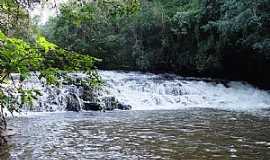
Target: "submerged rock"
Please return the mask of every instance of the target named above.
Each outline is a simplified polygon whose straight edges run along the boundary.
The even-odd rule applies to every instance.
[[[132,107],[130,105],[126,105],[121,103],[113,96],[106,96],[108,97],[104,97],[101,99],[101,103],[102,101],[104,105],[103,109],[106,110],[107,110],[111,111],[116,109],[125,110],[130,110]]]
[[[117,101],[115,97],[111,96],[107,97],[102,98],[102,100],[101,100],[104,104],[104,110],[113,110],[117,108],[118,101]]]
[[[84,102],[83,110],[88,111],[98,111],[102,110],[102,106],[100,104],[93,102]]]
[[[125,110],[131,110],[133,108],[131,107],[133,106],[129,105],[118,103],[118,108],[116,109]]]

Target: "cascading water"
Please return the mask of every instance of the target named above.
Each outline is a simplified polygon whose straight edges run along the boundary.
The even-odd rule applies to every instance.
[[[255,88],[250,85],[239,82],[231,82],[226,85],[219,83],[203,81],[199,79],[193,80],[188,79],[178,76],[166,74],[155,75],[155,74],[132,72],[102,71],[98,71],[104,81],[103,89],[98,91],[100,93],[95,93],[87,99],[83,98],[92,93],[86,92],[86,94],[81,86],[67,84],[63,84],[58,87],[45,85],[45,83],[37,78],[37,76],[32,76],[30,79],[23,83],[24,88],[32,89],[36,89],[40,91],[42,95],[33,104],[34,111],[61,111],[68,110],[77,111],[81,110],[86,103],[90,103],[93,101],[106,108],[106,107],[110,109],[115,102],[119,103],[122,107],[130,105],[133,110],[165,110],[193,108],[213,108],[225,110],[250,111],[268,108],[270,107],[270,96],[269,92],[260,90]],[[83,79],[87,77],[83,74],[79,73],[69,74],[74,79]],[[19,77],[14,76],[15,81]]]
[[[145,74],[134,72],[127,72],[129,73],[110,71],[101,71],[100,74],[107,84],[106,88],[112,94],[122,103],[130,104],[134,110],[161,110],[180,109],[194,107],[212,108],[230,110],[255,110],[270,107],[270,95],[267,91],[263,91],[255,88],[250,85],[239,82],[231,82],[227,85],[207,82],[198,79],[196,80],[186,80],[182,77],[165,74],[156,75],[152,74]]]

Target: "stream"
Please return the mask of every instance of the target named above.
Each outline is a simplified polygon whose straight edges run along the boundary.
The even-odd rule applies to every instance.
[[[131,111],[120,111],[120,110],[101,112],[84,111],[80,112],[66,112],[59,106],[55,112],[31,112],[9,119],[8,124],[15,134],[8,139],[9,144],[0,149],[0,160],[62,160],[75,159],[86,160],[90,159],[111,160],[153,160],[208,159],[251,159],[270,159],[270,95],[267,91],[263,91],[241,82],[231,82],[225,85],[220,83],[203,81],[199,79],[188,79],[174,75],[164,74],[157,75],[132,72],[99,71],[105,82],[105,88],[121,102],[133,106]],[[43,102],[47,99],[43,97]]]

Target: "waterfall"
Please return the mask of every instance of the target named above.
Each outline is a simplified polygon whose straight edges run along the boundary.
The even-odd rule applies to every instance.
[[[71,110],[72,111],[79,111],[83,109],[98,110],[100,106],[107,110],[120,109],[128,109],[131,105],[133,110],[170,110],[192,108],[212,108],[226,110],[248,111],[269,108],[270,106],[270,96],[269,92],[258,89],[248,84],[240,82],[231,82],[226,85],[219,83],[211,82],[211,80],[205,81],[200,79],[190,78],[189,79],[174,75],[166,74],[161,74],[157,75],[148,73],[109,71],[98,71],[105,83],[101,90],[97,91],[98,93],[85,92],[83,87],[74,85],[60,84],[58,87],[45,85],[45,83],[37,78],[38,77],[32,74],[31,78],[23,83],[24,88],[39,90],[42,94],[33,104],[32,110],[46,112]],[[70,74],[72,78],[83,79],[86,75],[79,73]],[[18,75],[12,75],[16,78],[13,79],[18,79]],[[28,110],[25,106],[25,110]]]
[[[194,107],[205,108],[211,108],[229,110],[256,110],[270,107],[270,96],[269,92],[260,90],[248,84],[241,82],[231,82],[226,85],[219,83],[212,82],[208,82],[198,79],[189,80],[179,76],[167,74],[161,74],[159,75],[134,72],[128,72],[128,73],[112,71],[101,71],[100,74],[105,81],[107,90],[116,97],[123,103],[130,104],[134,110],[158,110],[162,109],[166,110],[175,109],[182,109]]]

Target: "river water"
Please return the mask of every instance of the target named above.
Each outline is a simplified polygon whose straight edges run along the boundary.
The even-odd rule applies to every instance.
[[[129,111],[95,112],[81,112],[77,113],[60,111],[49,113],[31,113],[10,119],[8,124],[16,134],[8,139],[9,145],[0,149],[0,160],[45,160],[72,159],[129,160],[140,160],[163,159],[167,160],[192,159],[266,159],[270,159],[270,96],[268,92],[259,90],[249,85],[238,82],[232,82],[228,85],[218,84],[196,80],[188,80],[172,75],[161,75],[143,74],[132,72],[128,73],[109,71],[102,71],[101,75],[105,81],[107,89],[122,102],[133,106],[133,110]]]

